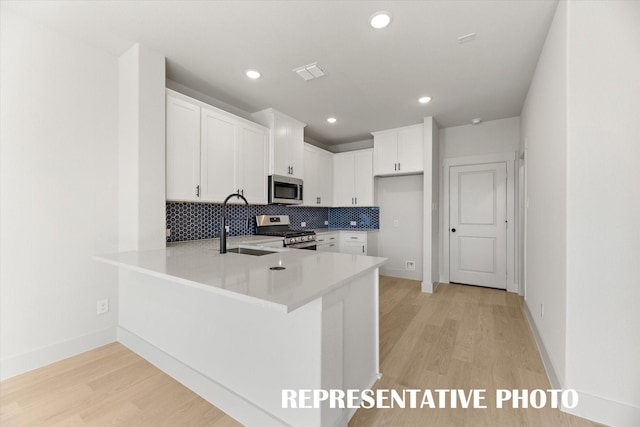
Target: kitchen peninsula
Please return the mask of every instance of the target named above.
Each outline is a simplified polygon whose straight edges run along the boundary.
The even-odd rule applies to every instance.
[[[282,409],[282,389],[362,389],[371,387],[378,376],[378,268],[385,262],[385,258],[304,250],[267,249],[271,252],[261,256],[218,252],[217,239],[208,240],[170,244],[164,249],[131,252],[95,257],[101,261],[120,267],[118,340],[132,349],[245,425],[278,425],[332,426],[346,425],[354,410],[324,407],[316,409]],[[252,236],[252,245],[260,244],[260,237]],[[237,240],[229,242],[230,247],[239,246]]]

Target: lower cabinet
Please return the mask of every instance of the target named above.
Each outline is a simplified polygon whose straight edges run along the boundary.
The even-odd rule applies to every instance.
[[[317,251],[332,252],[339,252],[340,247],[339,244],[339,233],[319,233],[316,237],[316,243],[317,241],[316,249]]]
[[[367,255],[367,232],[341,232],[340,241],[340,253],[346,253],[362,255]]]

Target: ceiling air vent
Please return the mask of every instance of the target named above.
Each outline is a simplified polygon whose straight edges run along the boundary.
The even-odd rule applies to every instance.
[[[295,73],[306,81],[315,79],[326,75],[325,71],[316,64],[318,63],[314,63],[307,65],[293,69]]]

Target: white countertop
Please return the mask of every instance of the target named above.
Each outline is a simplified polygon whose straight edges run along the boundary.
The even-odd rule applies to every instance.
[[[162,249],[130,252],[96,256],[97,260],[163,279],[169,280],[286,312],[290,312],[335,289],[362,273],[378,267],[386,262],[386,258],[305,250],[285,249],[264,256],[255,256],[233,253],[219,254],[219,239],[196,241],[173,243]],[[274,239],[267,236],[243,236],[228,239],[228,249],[250,240],[253,244]],[[276,271],[268,268],[281,265],[286,270]]]
[[[360,232],[375,233],[379,232],[379,229],[375,229],[359,228],[354,227],[352,228],[330,228],[312,229],[316,234],[329,233],[333,233],[343,231]]]

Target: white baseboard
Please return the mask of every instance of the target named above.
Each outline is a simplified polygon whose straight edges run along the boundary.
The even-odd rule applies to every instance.
[[[576,390],[579,397],[579,402],[578,406],[572,409],[563,407],[561,411],[574,415],[608,425],[619,427],[635,427],[640,426],[640,408],[635,407],[592,395]],[[528,308],[524,303],[524,309],[529,325],[542,358],[543,363],[552,388],[557,389],[567,389],[558,377]]]
[[[119,342],[203,398],[244,425],[253,426],[288,426],[286,422],[263,410],[229,389],[191,368],[124,328],[118,326],[117,337]]]
[[[53,363],[116,341],[116,327],[111,327],[106,329],[83,336],[42,348],[23,354],[4,359],[0,363],[0,380],[4,380]]]
[[[619,427],[635,427],[640,426],[640,408],[624,404],[588,394],[578,391],[579,403],[577,407],[572,409],[562,407],[562,411],[571,414],[607,425]]]
[[[551,385],[555,389],[559,389],[563,388],[560,380],[552,363],[548,353],[536,326],[532,316],[525,301],[524,306],[524,311],[531,331],[540,354],[542,358],[543,364]]]

